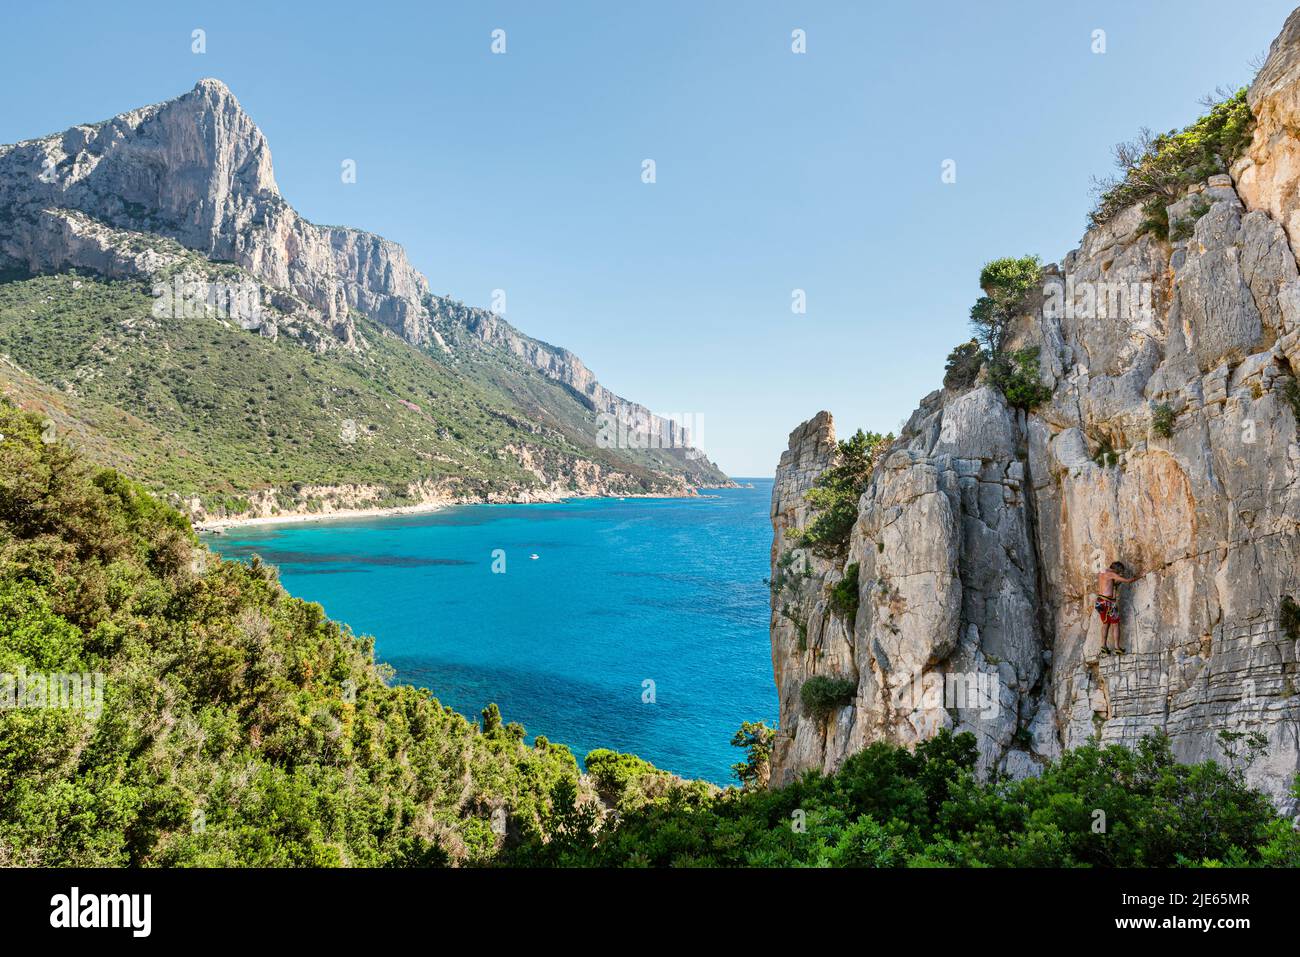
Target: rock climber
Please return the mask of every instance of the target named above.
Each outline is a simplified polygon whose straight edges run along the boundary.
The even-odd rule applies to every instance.
[[[1098,574],[1096,594],[1095,609],[1103,624],[1103,637],[1101,653],[1108,655],[1112,653],[1123,654],[1124,650],[1120,645],[1120,617],[1119,596],[1115,589],[1117,583],[1132,583],[1137,578],[1125,577],[1127,570],[1121,562],[1115,561]],[[1114,629],[1115,643],[1112,649],[1109,639],[1112,625]]]

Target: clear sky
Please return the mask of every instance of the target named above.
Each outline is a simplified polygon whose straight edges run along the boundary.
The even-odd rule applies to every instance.
[[[896,430],[922,396],[939,386],[945,354],[964,338],[979,267],[991,257],[1033,253],[1055,262],[1079,241],[1090,202],[1089,177],[1109,172],[1109,147],[1143,127],[1181,126],[1202,112],[1197,100],[1216,86],[1245,84],[1292,7],[1288,2],[895,2],[565,2],[59,3],[5,4],[0,40],[0,143],[33,137],[181,94],[205,75],[225,80],[269,139],[281,192],[308,219],[369,229],[403,243],[436,292],[488,307],[495,289],[505,290],[506,318],[530,335],[574,350],[611,389],[661,412],[698,415],[704,449],[733,475],[771,475],[790,429],[825,407],[840,429]],[[343,160],[357,161],[357,183],[341,182]],[[790,51],[794,29],[806,30],[806,54]],[[807,313],[791,312],[794,289],[806,290]],[[191,52],[194,29],[206,31],[206,54]],[[495,29],[505,30],[506,54],[490,52]],[[942,183],[942,163],[956,160],[956,183]],[[656,183],[641,182],[645,158],[656,163]],[[1091,52],[1097,29],[1105,30],[1105,53]]]

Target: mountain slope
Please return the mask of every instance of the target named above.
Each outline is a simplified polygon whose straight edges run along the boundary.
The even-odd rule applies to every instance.
[[[0,351],[8,356],[0,372],[4,390],[57,420],[84,405],[78,432],[93,454],[164,491],[208,499],[197,514],[242,502],[255,512],[440,499],[553,498],[571,494],[684,494],[691,487],[729,481],[689,443],[681,428],[606,390],[574,355],[523,335],[494,314],[433,295],[400,246],[357,229],[316,226],[299,217],[278,191],[265,138],[220,81],[204,80],[183,97],[0,151]],[[602,414],[660,432],[667,448],[626,448],[604,441]],[[139,420],[146,428],[103,435],[92,422]]]

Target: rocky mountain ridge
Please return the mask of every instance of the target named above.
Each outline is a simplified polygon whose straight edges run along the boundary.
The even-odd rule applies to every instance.
[[[1091,737],[1131,745],[1153,730],[1168,733],[1179,760],[1237,760],[1218,735],[1257,732],[1268,742],[1246,773],[1294,815],[1291,785],[1300,766],[1300,682],[1295,598],[1300,597],[1300,405],[1294,371],[1300,368],[1300,136],[1300,17],[1289,18],[1247,96],[1257,124],[1247,154],[1167,207],[1169,223],[1187,222],[1187,236],[1159,239],[1139,204],[1086,233],[1079,248],[1042,272],[1043,306],[1017,319],[1010,348],[1038,347],[1039,373],[1052,396],[1030,412],[1012,408],[988,380],[927,395],[876,468],[860,503],[846,558],[825,559],[800,546],[796,533],[810,522],[806,492],[837,457],[833,420],[825,411],[795,429],[778,468],[772,503],[772,654],[781,707],[771,780],[782,785],[807,767],[830,771],[873,740],[912,744],[945,727],[977,734],[981,768],[1023,777]],[[1122,559],[1138,578],[1122,591],[1124,656],[1100,654],[1100,624],[1092,608],[1097,572]],[[802,686],[816,675],[845,680],[853,689],[824,720],[801,701]],[[858,575],[857,608],[850,620],[832,599],[831,589],[853,571]],[[1079,308],[1046,308],[1061,288],[1087,291]]]
[[[111,280],[140,281],[158,290],[250,283],[253,296],[231,296],[217,304],[220,316],[266,338],[295,342],[315,353],[366,353],[374,338],[358,329],[361,315],[451,367],[474,366],[474,375],[508,397],[507,416],[560,428],[577,447],[598,444],[601,415],[657,435],[660,447],[647,452],[606,447],[607,457],[629,459],[661,476],[663,486],[729,485],[727,477],[690,444],[682,425],[608,391],[575,354],[525,336],[496,314],[431,294],[427,279],[411,265],[402,246],[362,230],[308,223],[283,197],[276,182],[268,142],[226,86],[216,79],[204,79],[183,96],[59,133],[0,148],[0,274],[27,276],[78,271]],[[539,400],[536,389],[519,383],[531,369],[559,387]],[[547,480],[570,484],[564,470]]]

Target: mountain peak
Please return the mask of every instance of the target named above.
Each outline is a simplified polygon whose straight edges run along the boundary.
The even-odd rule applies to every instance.
[[[197,81],[192,92],[197,92],[210,93],[221,96],[228,96],[233,98],[233,94],[229,87],[222,80],[212,77],[205,77]]]

